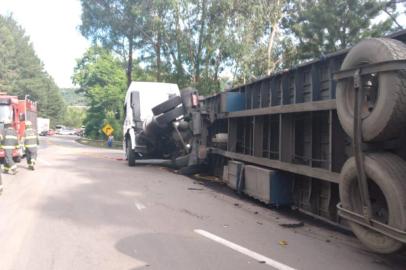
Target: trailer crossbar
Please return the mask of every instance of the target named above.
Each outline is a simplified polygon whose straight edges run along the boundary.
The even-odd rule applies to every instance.
[[[398,229],[388,225],[372,219],[369,220],[369,223],[365,222],[365,216],[346,209],[339,203],[338,205],[337,203],[338,215],[341,217],[368,228],[374,231],[382,234],[401,242],[406,244],[406,231]]]
[[[403,60],[394,60],[381,62],[367,65],[355,68],[343,70],[334,73],[333,79],[338,81],[346,79],[353,78],[355,73],[358,69],[359,71],[359,76],[367,75],[370,74],[374,73],[391,72],[402,70],[406,70],[406,60],[401,59]]]

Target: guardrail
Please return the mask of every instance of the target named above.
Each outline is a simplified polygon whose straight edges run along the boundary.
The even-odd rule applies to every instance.
[[[107,140],[95,140],[87,138],[80,138],[76,140],[77,142],[82,144],[96,147],[109,148],[107,144]],[[121,149],[123,148],[123,144],[122,141],[113,141],[112,148]]]

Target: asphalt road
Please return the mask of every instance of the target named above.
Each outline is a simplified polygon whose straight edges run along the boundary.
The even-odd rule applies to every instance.
[[[164,168],[149,166],[129,168],[122,159],[121,151],[81,146],[68,137],[42,138],[37,171],[28,171],[24,160],[19,166],[19,173],[14,176],[7,175],[3,177],[5,190],[0,199],[0,270],[95,269],[174,269],[178,270],[207,269],[303,269],[356,270],[406,269],[405,255],[380,256],[370,253],[363,248],[354,237],[318,223],[313,223],[306,220],[304,226],[296,228],[283,228],[280,224],[296,222],[299,217],[269,209],[253,201],[239,198],[225,186],[213,181],[200,181],[178,175]]]

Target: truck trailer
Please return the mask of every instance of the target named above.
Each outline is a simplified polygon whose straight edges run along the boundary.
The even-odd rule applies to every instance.
[[[363,40],[352,48],[327,55],[323,57],[211,96],[198,98],[196,90],[189,88],[181,91],[179,96],[173,96],[152,109],[156,124],[137,127],[144,131],[142,140],[152,145],[162,136],[168,139],[165,145],[172,147],[165,153],[154,152],[153,158],[164,158],[166,163],[182,167],[184,172],[206,169],[213,175],[220,177],[238,192],[244,193],[268,204],[296,206],[306,213],[331,222],[348,226],[365,246],[375,252],[384,254],[398,252],[406,243],[406,143],[406,30],[384,38],[372,38]],[[136,159],[147,163],[148,150],[144,154],[140,152]],[[136,127],[136,121],[130,125]]]
[[[38,117],[37,119],[36,126],[37,124],[37,129],[36,129],[38,134],[45,133],[47,133],[49,131],[50,127],[50,119],[48,118],[44,118]]]

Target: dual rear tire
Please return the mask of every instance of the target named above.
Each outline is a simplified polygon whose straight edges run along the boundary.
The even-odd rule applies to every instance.
[[[404,70],[394,72],[384,72],[363,77],[364,100],[361,110],[363,141],[368,142],[384,141],[398,137],[402,127],[406,126],[406,74]],[[368,186],[372,208],[372,218],[380,222],[401,230],[406,231],[406,182],[404,178],[406,174],[406,162],[394,154],[382,152],[366,154],[364,160],[365,172],[368,179]],[[398,40],[379,38],[377,39],[369,39],[362,41],[350,50],[341,66],[342,70],[360,67],[364,65],[394,60],[406,59],[406,45]],[[357,179],[357,169],[353,156],[344,165],[341,171],[339,189],[341,203],[344,208],[362,214],[362,206]],[[400,250],[404,245],[400,242],[354,222],[349,221],[350,227],[359,240],[369,249],[377,253],[388,254]],[[354,104],[355,99],[352,79],[337,83],[337,114],[344,131],[353,138]]]
[[[364,141],[382,141],[393,138],[398,136],[400,131],[399,127],[405,126],[406,122],[406,75],[405,71],[398,71],[396,72],[383,72],[364,80],[364,89],[366,93],[362,109],[362,132]],[[379,38],[363,40],[349,51],[341,67],[342,70],[360,67],[363,65],[377,63],[394,60],[406,59],[406,45],[399,41],[391,39]],[[355,98],[352,80],[338,81],[336,95],[337,113],[344,131],[351,137],[353,136],[354,102]]]
[[[397,156],[389,153],[375,153],[366,155],[364,161],[372,208],[372,218],[376,220],[401,230],[406,230],[406,185],[404,179],[406,172],[406,162]],[[354,158],[352,157],[346,162],[341,171],[339,188],[340,198],[342,205],[345,209],[349,209],[359,214],[362,214],[362,206],[360,196],[360,191],[357,181],[357,171]],[[378,253],[387,254],[395,252],[402,248],[403,244],[398,241],[369,229],[354,222],[349,222],[350,227],[359,240],[368,248],[373,251]]]

